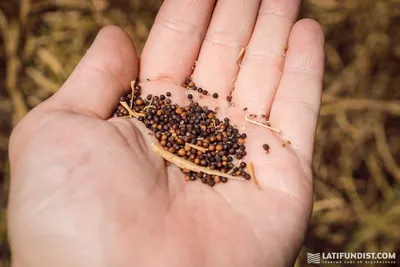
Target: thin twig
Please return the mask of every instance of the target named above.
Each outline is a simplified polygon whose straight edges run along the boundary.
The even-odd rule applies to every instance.
[[[248,165],[249,172],[252,180],[254,184],[255,184],[258,189],[261,189],[260,185],[255,175],[254,166],[252,162],[251,161]]]
[[[136,84],[136,80],[132,80],[131,83],[131,92],[130,107],[129,105],[130,109],[132,109],[133,105],[134,89]]]
[[[201,153],[205,153],[207,150],[206,148],[195,145],[193,144],[187,143],[185,144],[197,150],[203,152]]]
[[[142,117],[146,116],[146,115],[139,113],[133,111],[125,101],[120,101],[120,104],[128,111],[131,116],[138,118],[138,117]]]
[[[242,163],[242,160],[239,160],[235,165],[235,166],[228,171],[227,174],[231,174],[232,173],[234,168],[238,168],[241,163]]]
[[[251,119],[248,117],[248,113],[247,115],[246,113],[245,118],[246,121],[262,127],[269,129],[278,133],[278,134],[282,134],[283,132],[280,130],[276,128],[274,128],[270,126],[259,122]]]
[[[239,64],[243,58],[244,55],[247,49],[247,47],[243,48],[241,48],[241,49],[238,56],[236,60],[236,63]]]
[[[155,108],[157,107],[153,105],[149,105],[144,108],[143,109],[144,111],[150,108]]]
[[[162,157],[167,161],[172,163],[182,169],[186,169],[195,172],[201,172],[206,174],[224,177],[231,179],[246,181],[244,178],[237,177],[233,176],[217,171],[208,169],[208,168],[198,166],[192,162],[179,157],[163,149],[159,144],[154,144],[153,142],[152,147],[154,152],[158,155]]]

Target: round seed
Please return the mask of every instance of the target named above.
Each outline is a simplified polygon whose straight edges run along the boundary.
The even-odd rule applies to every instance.
[[[186,155],[186,152],[183,148],[178,151],[178,155],[182,157]]]

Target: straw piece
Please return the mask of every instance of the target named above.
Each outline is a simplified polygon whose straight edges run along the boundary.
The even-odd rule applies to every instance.
[[[120,104],[128,111],[130,115],[137,118],[139,117],[143,117],[146,115],[139,113],[135,112],[130,108],[126,102],[122,101],[120,101]]]
[[[185,144],[197,150],[203,152],[201,153],[205,153],[207,150],[206,148],[195,145],[193,144],[187,143]]]
[[[169,162],[173,163],[174,164],[180,168],[183,169],[189,170],[195,172],[202,172],[206,174],[224,177],[231,179],[246,181],[244,178],[237,177],[233,176],[220,172],[208,169],[208,168],[198,166],[192,162],[189,161],[179,157],[163,149],[159,144],[154,144],[153,142],[152,147],[154,152]]]
[[[260,185],[255,175],[254,166],[252,162],[248,164],[249,174],[250,172],[251,179],[258,189],[261,189]]]
[[[259,122],[251,119],[248,117],[248,113],[247,115],[246,113],[245,118],[246,121],[262,127],[269,129],[278,133],[278,134],[282,134],[282,131],[278,129],[274,128],[270,126]]]
[[[242,60],[247,49],[247,47],[243,48],[241,48],[241,49],[238,56],[236,60],[236,63],[239,64]]]

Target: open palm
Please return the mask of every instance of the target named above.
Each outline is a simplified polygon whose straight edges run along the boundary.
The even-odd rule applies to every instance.
[[[139,74],[138,59],[129,37],[116,27],[107,27],[100,32],[93,45],[59,92],[27,115],[14,131],[10,142],[11,184],[9,226],[14,266],[291,266],[301,246],[312,208],[312,187],[311,158],[320,100],[323,65],[323,34],[318,24],[310,19],[295,23],[300,0],[268,0],[240,1],[222,0],[192,1],[166,0],[161,8],[142,55]],[[199,100],[201,104],[219,108],[219,116],[230,118],[248,137],[246,162],[253,162],[261,191],[250,182],[232,181],[212,188],[197,182],[185,182],[181,171],[153,153],[150,144],[156,141],[136,119],[110,118],[120,97],[129,92],[130,81],[139,75],[144,93],[160,94],[170,91],[174,103],[187,104],[183,82],[192,72],[195,83],[208,91],[219,93],[219,99],[205,97]],[[245,112],[268,116],[273,126],[280,129],[293,145],[283,148],[281,139],[268,130],[245,122]],[[236,62],[239,51],[248,46],[240,67]],[[225,98],[233,91],[233,108]],[[267,142],[271,153],[266,153],[261,147]]]

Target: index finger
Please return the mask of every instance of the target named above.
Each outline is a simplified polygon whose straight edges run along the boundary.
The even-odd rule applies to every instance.
[[[216,0],[179,0],[165,0],[157,16],[143,51],[140,78],[154,80],[164,80],[178,84],[182,84],[185,79],[191,74],[191,70],[196,60],[209,23],[214,6]]]

